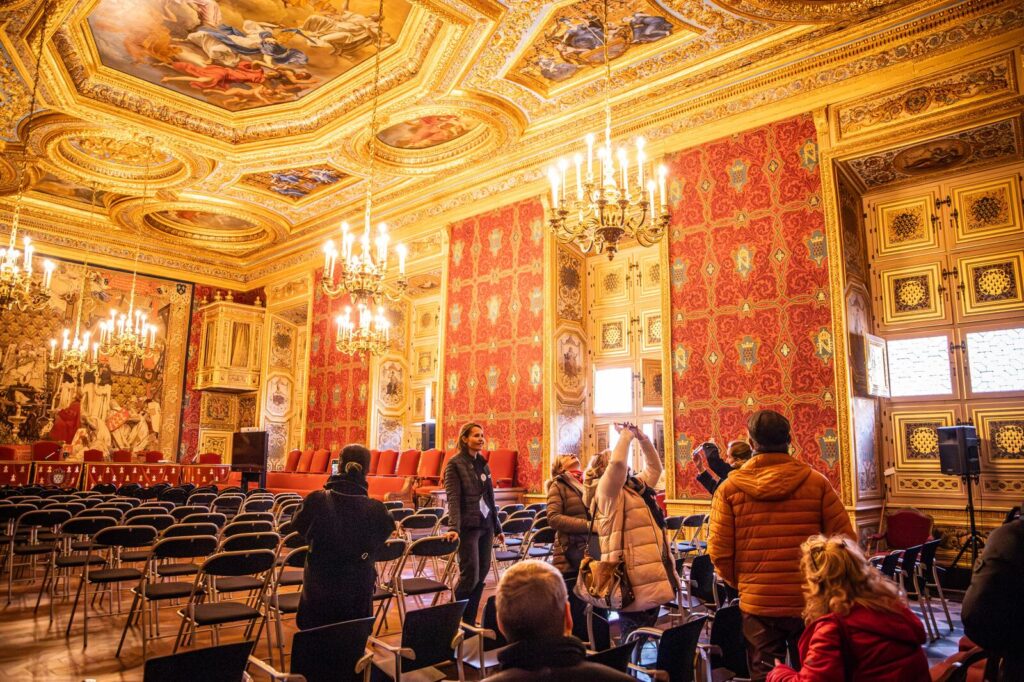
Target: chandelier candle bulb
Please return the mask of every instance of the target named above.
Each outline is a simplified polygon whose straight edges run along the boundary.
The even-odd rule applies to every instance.
[[[593,156],[594,142],[595,138],[593,134],[588,134],[585,138],[587,149],[587,181],[590,185],[593,181]]]
[[[398,244],[396,247],[396,252],[398,257],[399,267],[399,272],[401,276],[405,276],[405,264],[408,250],[404,244]]]
[[[658,174],[659,192],[660,204],[663,211],[667,210],[666,191],[666,186],[667,168],[663,165],[658,165]]]
[[[649,208],[653,216],[655,209],[655,184],[653,180],[649,180],[647,184],[647,188],[649,193]]]
[[[574,155],[574,160],[576,180],[576,187],[577,201],[582,201],[583,197],[582,172],[582,156],[578,153]]]

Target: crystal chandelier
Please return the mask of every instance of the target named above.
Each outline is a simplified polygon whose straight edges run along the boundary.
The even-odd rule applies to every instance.
[[[355,233],[351,232],[347,221],[341,224],[340,250],[333,240],[328,240],[324,245],[324,267],[320,282],[321,290],[331,299],[347,294],[354,303],[367,306],[378,305],[385,299],[398,300],[401,293],[406,290],[408,282],[405,276],[405,260],[407,253],[405,246],[400,243],[394,248],[398,258],[399,276],[395,284],[400,294],[391,294],[386,290],[384,282],[387,275],[388,247],[390,240],[385,223],[378,223],[375,237],[371,239],[372,227],[372,190],[375,179],[375,168],[380,70],[380,55],[382,46],[384,2],[380,0],[378,11],[380,29],[377,34],[374,74],[373,99],[369,141],[370,166],[366,187],[363,231],[358,240],[358,254]]]
[[[612,122],[610,97],[611,65],[608,53],[608,0],[604,1],[604,20],[599,38],[603,46],[605,67],[605,116],[604,143],[596,149],[597,168],[594,161],[596,136],[592,133],[584,136],[587,148],[585,169],[583,154],[576,153],[571,161],[562,157],[548,172],[551,188],[551,207],[549,223],[558,241],[577,244],[583,252],[607,253],[609,260],[613,259],[622,239],[634,239],[645,248],[662,240],[670,220],[665,190],[667,169],[660,164],[655,175],[645,170],[644,138],[636,139],[636,158],[631,164],[627,149],[623,147],[613,150],[611,139]],[[569,190],[567,174],[570,165],[574,166],[575,187]]]
[[[346,306],[344,313],[336,318],[337,328],[335,347],[340,352],[352,355],[362,353],[370,355],[380,355],[387,351],[390,339],[389,335],[390,323],[385,316],[383,307],[378,307],[376,315],[372,314],[367,306],[361,303],[358,306],[358,320],[351,319],[351,306]]]
[[[0,249],[0,310],[9,311],[16,308],[20,311],[44,308],[49,302],[52,276],[56,266],[51,260],[43,260],[43,274],[39,278],[33,268],[34,248],[29,237],[23,235],[23,249],[17,249],[17,238],[22,200],[27,174],[27,149],[22,158],[21,178],[15,198],[8,247]],[[48,13],[44,11],[36,57],[36,65],[24,138],[29,139],[35,108]]]
[[[104,356],[121,358],[126,364],[141,360],[154,350],[157,327],[147,322],[146,312],[134,308],[141,242],[141,235],[137,241],[133,267],[132,282],[127,313],[120,313],[115,309],[111,310],[109,319],[100,324],[100,340],[99,350]],[[149,164],[152,158],[152,140],[150,137],[143,193],[141,215],[145,216],[145,207],[148,194]]]

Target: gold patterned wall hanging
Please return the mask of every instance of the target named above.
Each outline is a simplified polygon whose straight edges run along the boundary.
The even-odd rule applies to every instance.
[[[951,219],[957,243],[1010,235],[1021,235],[1024,231],[1024,223],[1021,219],[1021,206],[1018,179],[1013,175],[1002,179],[952,188],[952,195],[955,217]]]
[[[898,325],[902,323],[930,321],[943,321],[947,316],[944,295],[939,289],[941,279],[942,261],[935,261],[925,265],[918,265],[881,271],[879,275],[881,286],[884,325]]]
[[[1024,468],[1024,408],[1019,407],[1005,408],[984,407],[972,410],[972,420],[976,426],[982,443],[983,461],[1001,467]]]
[[[628,315],[623,314],[600,317],[596,322],[595,329],[597,337],[595,345],[600,356],[621,356],[628,355],[630,351],[629,346],[630,339],[628,330],[629,324]]]
[[[875,230],[877,255],[885,255],[935,247],[939,244],[938,232],[933,226],[934,199],[930,193],[922,196],[877,204],[876,209],[877,229]]]
[[[957,262],[961,292],[960,301],[962,314],[966,316],[997,312],[1024,310],[1024,289],[1021,282],[1024,265],[1024,250],[1015,250],[1006,252],[976,256],[960,257]]]
[[[903,469],[939,470],[938,435],[936,429],[943,426],[953,426],[956,422],[956,415],[952,409],[937,409],[925,411],[894,411],[891,417],[892,439],[897,458],[897,467]]]

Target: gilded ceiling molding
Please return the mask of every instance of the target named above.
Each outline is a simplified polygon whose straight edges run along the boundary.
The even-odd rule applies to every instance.
[[[860,19],[880,13],[898,5],[907,4],[908,0],[810,0],[712,0],[715,4],[740,15],[767,21],[792,23],[833,22],[854,19]]]
[[[879,132],[918,118],[1012,97],[1019,93],[1012,53],[1006,53],[967,65],[961,65],[924,79],[918,79],[867,97],[835,105],[832,110],[837,140],[847,140]]]
[[[148,237],[168,243],[177,249],[187,247],[209,251],[216,250],[244,257],[280,241],[288,234],[287,224],[276,214],[258,206],[242,204],[222,197],[192,194],[183,194],[172,200],[129,198],[116,202],[111,208],[111,221],[133,232],[140,226]]]
[[[206,158],[177,149],[159,140],[153,143],[151,153],[145,137],[114,128],[103,128],[59,114],[41,117],[34,123],[28,144],[31,154],[46,159],[43,167],[57,176],[86,184],[97,182],[107,191],[140,195],[147,187],[151,190],[171,189],[201,180],[209,174],[215,164]]]

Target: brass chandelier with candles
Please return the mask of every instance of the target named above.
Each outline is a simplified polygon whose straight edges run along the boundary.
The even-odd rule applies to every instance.
[[[398,294],[389,293],[384,283],[388,273],[388,252],[390,239],[386,224],[380,222],[372,239],[372,193],[375,177],[376,142],[380,79],[380,58],[382,46],[384,15],[384,2],[380,0],[378,9],[379,27],[376,38],[373,95],[369,145],[370,165],[366,186],[363,233],[357,238],[346,221],[341,223],[340,248],[330,239],[324,245],[324,266],[320,281],[320,288],[330,299],[346,295],[357,308],[357,316],[353,319],[351,307],[346,307],[344,314],[337,317],[337,332],[335,346],[342,353],[376,355],[386,352],[390,338],[390,324],[385,315],[382,304],[385,299],[397,300],[408,284],[405,274],[406,247],[399,243],[395,248],[398,260],[399,275],[395,283]],[[377,313],[372,312],[371,307],[376,307]]]
[[[605,0],[601,35],[594,35],[603,44],[605,68],[605,124],[602,144],[595,149],[596,136],[592,133],[585,136],[587,149],[585,162],[582,154],[576,153],[570,161],[562,157],[548,172],[551,188],[550,226],[559,241],[576,244],[583,252],[607,253],[609,260],[613,259],[623,239],[634,239],[642,246],[651,246],[661,240],[671,219],[665,192],[667,169],[660,164],[653,174],[647,167],[643,138],[637,138],[635,159],[631,162],[625,146],[613,151],[611,104],[610,100],[611,66],[608,50],[608,4]],[[570,179],[576,180],[570,189]]]
[[[50,338],[49,368],[60,374],[67,374],[71,379],[82,382],[86,373],[95,372],[98,368],[99,342],[93,341],[90,330],[82,330],[82,319],[89,277],[87,260],[83,265],[82,282],[73,336],[69,328],[64,329],[61,339]],[[92,206],[95,204],[96,187],[93,183],[92,192]]]
[[[27,176],[27,150],[22,158],[21,178],[14,203],[8,246],[0,249],[0,310],[10,311],[15,309],[22,311],[31,309],[40,310],[48,304],[53,273],[56,267],[51,260],[42,261],[43,269],[40,277],[33,267],[34,248],[29,237],[23,235],[21,249],[16,248],[22,199]],[[36,62],[25,134],[26,141],[31,131],[40,74],[43,45],[45,39],[47,12],[44,12],[36,58]]]
[[[120,313],[115,309],[111,310],[109,319],[100,324],[99,352],[106,357],[118,357],[128,364],[141,360],[154,351],[157,329],[155,325],[148,323],[147,314],[142,310],[135,308],[135,302],[139,259],[141,247],[141,237],[139,237],[136,248],[133,266],[132,280],[127,313]],[[145,207],[148,196],[149,165],[152,159],[152,139],[149,138],[146,174],[144,180],[141,215],[145,215]]]

